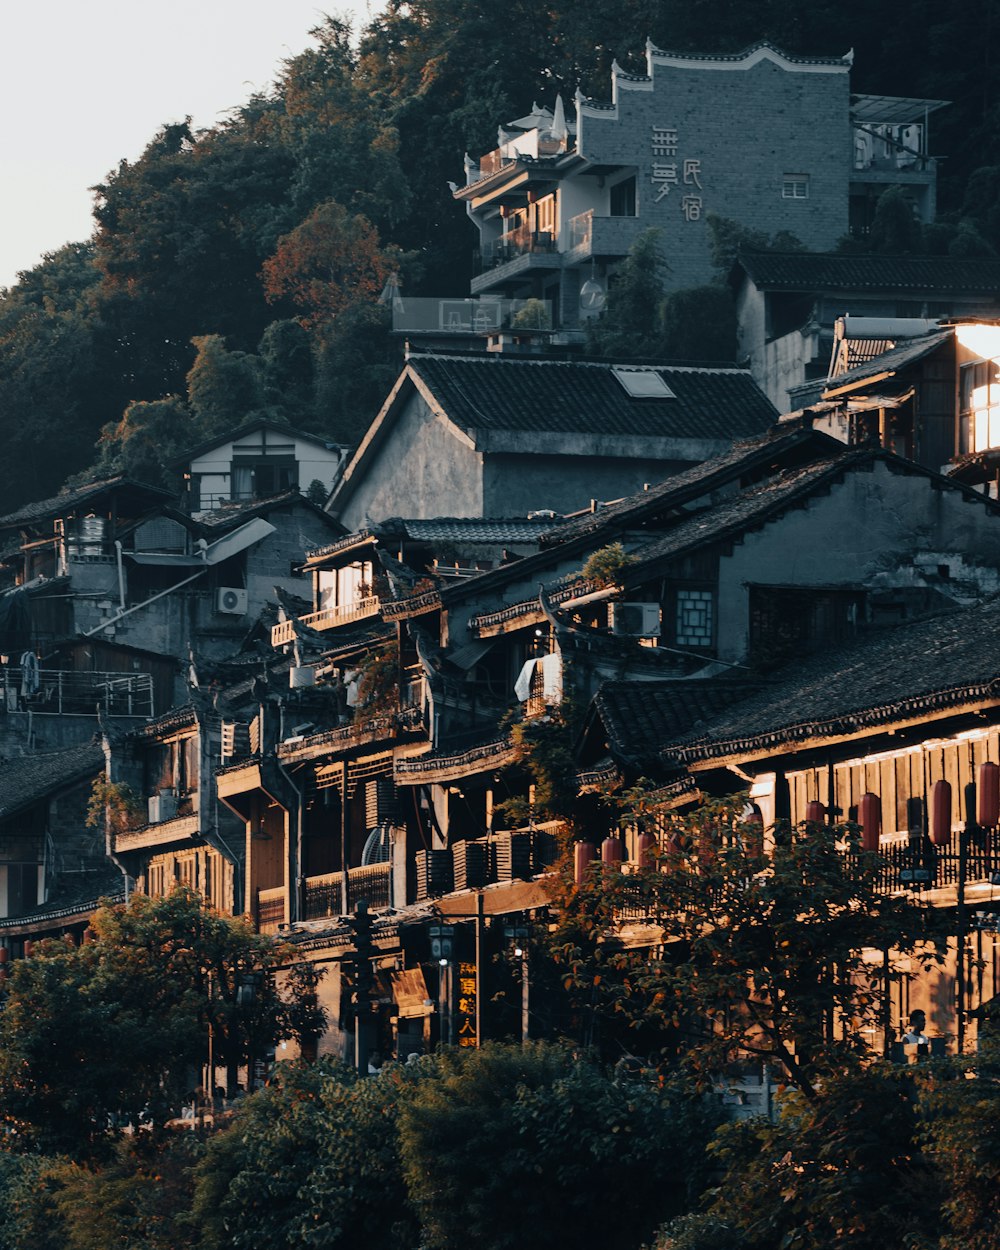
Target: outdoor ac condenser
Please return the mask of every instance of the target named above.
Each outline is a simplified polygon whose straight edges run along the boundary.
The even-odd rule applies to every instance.
[[[658,603],[613,602],[611,606],[611,627],[614,634],[620,636],[643,637],[657,637],[661,634],[660,615],[660,607]]]
[[[248,608],[248,591],[243,588],[221,587],[217,591],[216,607],[218,612],[226,614],[239,615],[246,615]]]

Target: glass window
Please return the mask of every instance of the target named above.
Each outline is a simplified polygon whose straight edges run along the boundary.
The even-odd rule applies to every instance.
[[[701,648],[708,648],[712,646],[713,626],[713,592],[708,590],[680,589],[676,594],[675,641],[679,645]]]
[[[809,197],[809,176],[805,174],[786,174],[783,179],[782,188],[782,198],[786,199],[803,200]]]
[[[998,375],[1000,362],[996,360],[985,360],[962,368],[960,375],[960,419],[962,430],[968,429],[968,450],[977,452],[1000,446],[1000,381]]]
[[[609,209],[611,217],[636,217],[636,177],[632,176],[610,187]]]

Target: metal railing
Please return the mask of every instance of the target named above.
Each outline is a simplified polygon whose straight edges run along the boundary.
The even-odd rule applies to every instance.
[[[380,599],[376,596],[370,596],[349,604],[326,608],[297,618],[299,622],[316,631],[321,631],[336,628],[377,614],[380,609]],[[294,640],[296,619],[292,618],[272,626],[271,637],[272,646],[279,646]]]
[[[558,253],[558,239],[555,231],[533,229],[528,226],[520,226],[507,232],[500,238],[483,246],[481,256],[483,266],[499,265],[523,255],[534,254],[549,255]]]
[[[29,710],[37,714],[96,714],[98,707],[107,715],[120,716],[150,717],[154,715],[152,675],[145,673],[126,674],[119,672],[73,671],[42,669],[33,675],[17,667],[3,666],[0,710],[8,712]]]

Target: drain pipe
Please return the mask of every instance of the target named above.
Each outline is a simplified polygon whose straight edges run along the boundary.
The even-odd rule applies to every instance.
[[[114,626],[124,618],[187,585],[205,574],[211,566],[206,565],[191,576],[172,586],[159,592],[141,603],[120,611],[113,617],[85,632],[82,636],[88,637]]]
[[[126,606],[123,561],[123,546],[121,540],[115,540],[117,571],[120,605],[120,610],[124,611]]]

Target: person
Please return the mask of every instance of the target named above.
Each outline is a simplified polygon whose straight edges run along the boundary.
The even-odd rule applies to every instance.
[[[910,1013],[907,1028],[902,1038],[904,1045],[929,1046],[929,1040],[924,1031],[926,1026],[926,1013],[920,1009],[916,1009]]]

